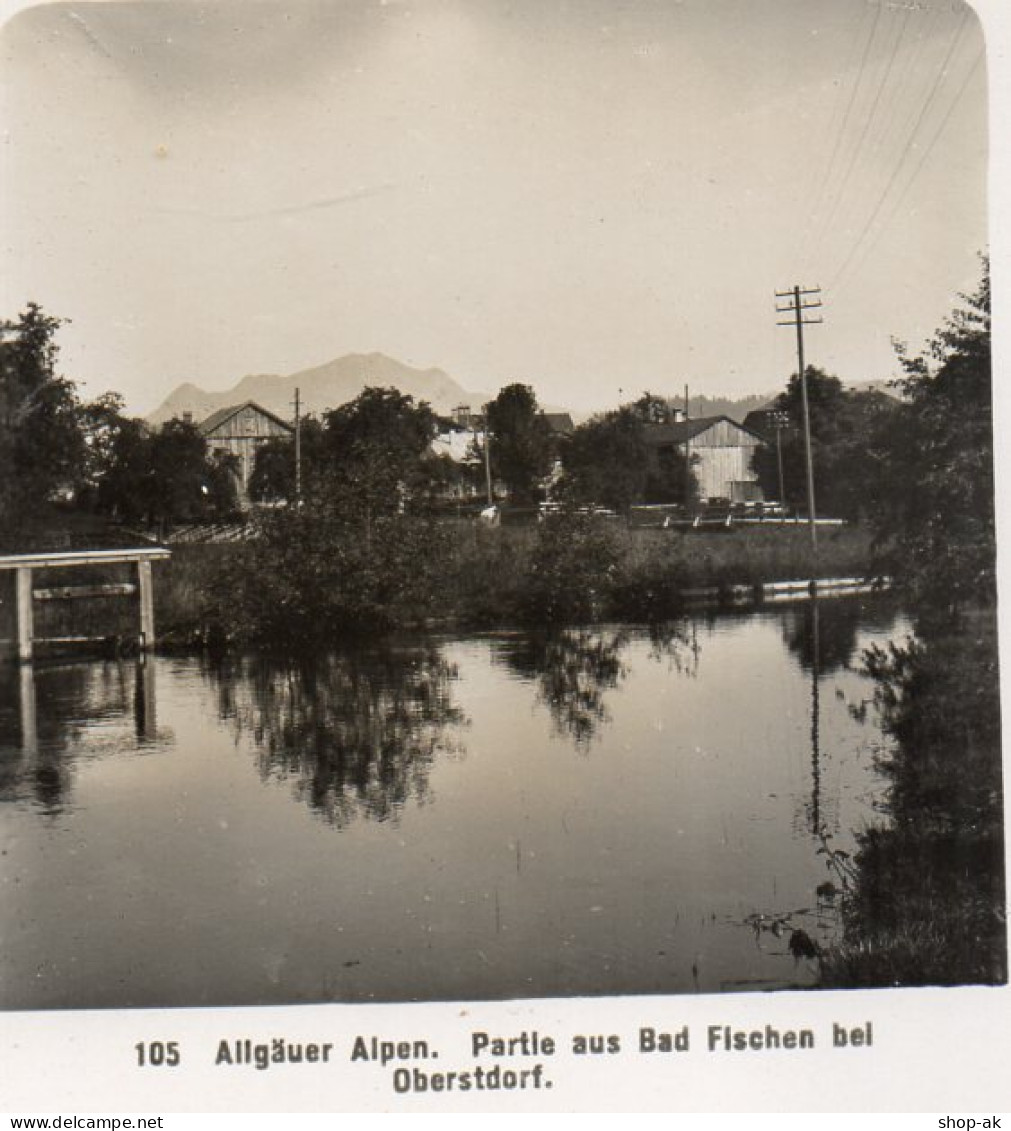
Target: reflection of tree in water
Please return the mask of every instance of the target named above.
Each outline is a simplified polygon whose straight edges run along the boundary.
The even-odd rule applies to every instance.
[[[785,643],[804,671],[809,673],[816,670],[819,675],[826,675],[849,667],[855,656],[858,632],[867,624],[862,604],[859,600],[840,598],[827,600],[805,601],[789,609],[783,619],[782,630]],[[816,632],[814,623],[816,615],[818,623]]]
[[[538,700],[548,707],[558,734],[570,736],[579,750],[586,750],[611,718],[605,702],[605,693],[618,687],[628,674],[621,657],[632,639],[631,631],[621,628],[612,630],[575,628],[546,633],[532,633],[510,641],[500,649],[500,655],[514,672],[538,683]],[[654,625],[649,628],[650,658],[656,662],[666,662],[679,674],[694,675],[698,657],[698,644],[688,621]]]
[[[356,815],[380,821],[394,817],[410,799],[422,804],[429,795],[429,772],[438,753],[460,749],[448,731],[464,724],[463,716],[452,700],[451,683],[457,673],[436,648],[401,650],[391,648],[373,652],[337,653],[287,663],[260,657],[228,662],[215,668],[221,713],[234,718],[240,730],[250,736],[259,749],[263,777],[293,778],[298,798],[337,826],[347,825]]]
[[[868,597],[850,597],[820,598],[816,601],[804,601],[785,610],[782,627],[784,641],[805,672],[817,668],[819,675],[827,675],[848,667],[857,659],[857,641],[860,631],[888,631],[894,625],[897,613],[894,602],[887,594]],[[816,614],[818,623],[816,633],[814,623]]]
[[[698,621],[694,618],[656,623],[649,626],[650,658],[659,663],[666,663],[669,670],[694,679],[697,675],[701,648],[698,638]]]

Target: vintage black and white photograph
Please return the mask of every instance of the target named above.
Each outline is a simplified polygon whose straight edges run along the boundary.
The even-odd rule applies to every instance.
[[[536,999],[1005,985],[1007,976],[991,369],[988,47],[980,15],[957,0],[128,0],[26,6],[0,29],[3,146],[0,277],[0,1010],[31,1011]]]

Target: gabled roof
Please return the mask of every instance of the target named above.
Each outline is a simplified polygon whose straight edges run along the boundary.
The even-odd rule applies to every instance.
[[[762,439],[757,433],[725,415],[718,415],[680,421],[667,424],[647,425],[645,431],[646,442],[654,445],[669,444],[684,444],[706,431],[714,425],[724,421],[747,435]]]
[[[267,410],[252,400],[248,400],[239,404],[225,407],[214,412],[199,425],[200,430],[205,436],[210,433],[237,414],[247,408],[251,408],[289,431],[293,430],[291,425],[273,413]]]
[[[554,434],[563,435],[571,435],[574,430],[574,423],[570,414],[566,412],[546,412],[542,414]]]

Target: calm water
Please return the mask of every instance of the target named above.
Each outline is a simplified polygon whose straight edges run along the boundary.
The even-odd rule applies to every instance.
[[[904,620],[849,600],[675,623],[662,631],[619,628],[408,641],[299,666],[248,658],[215,665],[203,659],[159,658],[150,663],[79,663],[0,671],[0,1006],[12,1009],[476,998],[760,989],[812,983],[816,969],[788,953],[785,934],[753,929],[754,916],[785,916],[819,939],[832,935],[834,906],[815,890],[829,878],[817,831],[827,832],[834,848],[852,848],[854,832],[873,819],[882,787],[873,766],[883,740],[865,704],[873,688],[856,670],[861,648],[907,634]]]

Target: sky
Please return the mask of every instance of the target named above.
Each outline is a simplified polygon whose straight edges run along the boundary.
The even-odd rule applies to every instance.
[[[987,61],[980,17],[960,0],[242,0],[131,0],[25,6],[0,29],[0,295],[0,317],[13,318],[30,299],[61,318],[61,367],[89,396],[117,389],[133,413],[148,413],[182,380],[221,390],[248,373],[290,373],[351,352],[383,352],[411,365],[441,367],[467,388],[494,391],[513,380],[531,384],[542,401],[584,413],[610,407],[643,391],[737,396],[778,391],[796,366],[795,334],[777,323],[775,291],[821,287],[823,323],[806,331],[806,359],[850,383],[886,379],[898,371],[892,339],[920,348],[980,273],[979,254],[987,248]]]

